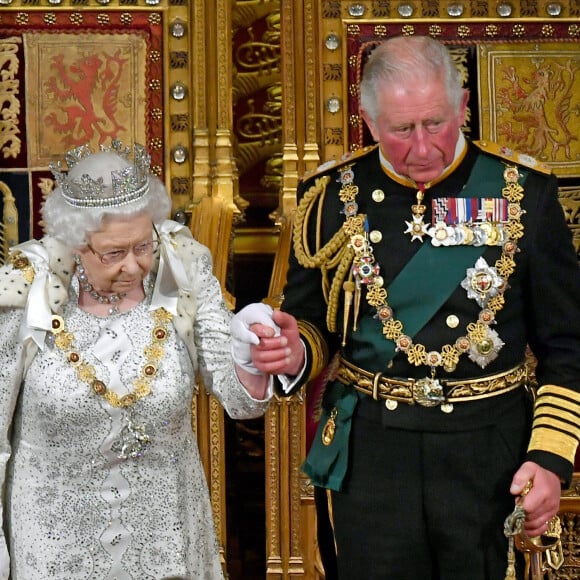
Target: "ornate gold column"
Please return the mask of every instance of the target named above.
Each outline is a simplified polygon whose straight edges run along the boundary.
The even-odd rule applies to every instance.
[[[285,279],[294,211],[296,206],[295,194],[299,179],[307,170],[314,169],[320,162],[321,150],[319,53],[317,49],[320,32],[319,3],[314,0],[295,1],[281,0],[282,33],[282,51],[281,58],[283,93],[283,165],[284,169],[277,223],[280,229],[279,245],[269,292],[269,301],[275,305],[280,302]],[[316,543],[314,529],[314,509],[312,487],[300,469],[305,453],[304,400],[301,394],[288,399],[275,399],[265,418],[266,456],[265,468],[266,472],[267,545],[267,579],[298,578],[315,579],[321,577],[316,562]]]
[[[192,196],[184,211],[189,214],[192,232],[196,238],[210,248],[214,262],[214,272],[220,281],[225,299],[230,308],[234,308],[235,300],[226,285],[228,268],[230,264],[233,224],[239,211],[234,202],[237,183],[232,156],[232,106],[230,97],[232,78],[231,53],[231,3],[225,0],[193,0],[190,7],[192,35],[189,53],[194,64],[191,77],[192,161]],[[224,411],[216,398],[208,395],[200,384],[200,392],[194,403],[195,428],[206,471],[216,530],[225,572],[227,547],[226,488],[224,427]]]

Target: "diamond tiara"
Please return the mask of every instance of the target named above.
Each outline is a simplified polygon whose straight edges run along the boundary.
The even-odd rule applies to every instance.
[[[61,169],[61,162],[51,162],[49,166],[58,186],[60,186],[64,200],[70,205],[76,208],[113,208],[129,204],[143,197],[149,190],[150,156],[142,145],[133,144],[133,165],[117,170],[111,171],[111,186],[104,185],[102,176],[93,180],[86,172],[78,179],[69,178]],[[78,162],[94,154],[88,145],[83,145],[66,152],[65,159],[69,172]],[[125,159],[130,161],[131,147],[123,147],[119,140],[113,139],[110,147],[101,145],[101,152],[107,152],[114,153]]]

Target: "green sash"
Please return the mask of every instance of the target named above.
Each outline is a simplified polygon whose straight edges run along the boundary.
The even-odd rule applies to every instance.
[[[389,302],[397,318],[403,322],[405,333],[413,338],[443,305],[465,277],[467,268],[472,267],[485,250],[485,246],[463,246],[435,247],[427,240],[390,285],[388,289]],[[337,382],[329,383],[325,393],[319,425],[312,445],[302,469],[311,479],[313,484],[337,491],[341,489],[348,464],[348,446],[352,417],[360,397],[366,396]],[[479,154],[467,183],[462,191],[462,198],[500,197],[504,185],[502,164],[497,159]],[[361,319],[358,331],[373,337],[374,345],[379,341],[380,351],[370,347],[357,353],[356,364],[375,373],[378,364],[382,367],[395,356],[395,342],[384,340],[377,320],[369,316]],[[333,408],[337,409],[335,435],[329,446],[322,443],[322,432]]]

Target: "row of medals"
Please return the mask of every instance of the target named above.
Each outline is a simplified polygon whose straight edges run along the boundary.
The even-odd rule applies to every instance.
[[[461,222],[454,224],[448,224],[443,221],[438,221],[433,225],[424,224],[423,217],[425,208],[418,200],[418,204],[412,206],[413,216],[411,221],[406,221],[407,229],[403,232],[410,235],[412,241],[418,240],[423,243],[423,236],[429,236],[433,246],[456,246],[461,245],[484,246],[501,246],[509,239],[503,223],[491,221]],[[367,234],[356,234],[351,236],[351,246],[359,256],[358,264],[353,269],[355,274],[362,282],[367,284],[375,278],[380,278],[379,274],[380,266],[374,262],[374,258],[360,260],[361,250],[369,250],[372,256],[372,250],[365,241],[367,235],[371,242],[378,243],[382,238],[381,231],[373,230]],[[452,412],[453,405],[445,403],[445,397],[442,386],[436,378],[428,377],[417,382],[418,394],[422,405],[429,406],[440,405],[443,412]],[[481,258],[474,268],[467,269],[467,276],[462,285],[465,289],[472,288],[476,285],[480,288],[489,280],[501,280],[496,271]],[[477,361],[482,368],[497,356],[503,344],[495,332],[489,328],[491,345],[489,351]],[[468,297],[476,300],[482,308],[489,297],[496,294],[497,284],[490,283],[490,296],[468,290]],[[349,166],[342,172],[340,182],[350,188],[354,186],[354,173]],[[345,215],[354,216],[358,208],[354,199],[342,199],[345,203]],[[374,202],[381,203],[386,195],[382,190],[378,189],[371,193]],[[453,316],[448,317],[448,325],[455,328],[457,317]]]

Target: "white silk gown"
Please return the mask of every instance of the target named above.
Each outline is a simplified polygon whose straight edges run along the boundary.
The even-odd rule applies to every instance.
[[[17,377],[21,345],[16,339],[23,309],[0,309],[0,411],[7,444],[2,446],[4,461],[9,456],[4,484],[5,500],[3,523],[8,532],[7,545],[0,553],[0,578],[7,578],[8,557],[12,580],[159,580],[169,576],[211,580],[223,578],[205,476],[191,426],[191,401],[194,388],[194,373],[188,350],[171,323],[159,369],[151,385],[151,392],[128,410],[112,406],[82,381],[48,332],[46,348],[38,351],[20,384]],[[130,392],[146,361],[143,349],[150,344],[154,323],[150,311],[150,285],[147,300],[128,312],[101,319],[77,308],[78,283],[73,279],[63,313],[66,329],[74,335],[77,352],[96,369],[96,376],[120,396]],[[222,301],[218,281],[212,276],[209,258],[198,258],[194,286],[197,308],[194,326],[194,338],[200,370],[207,388],[217,396],[230,414],[240,419],[262,415],[268,403],[252,399],[235,377],[230,355],[229,314]],[[149,438],[135,445],[134,432]]]

